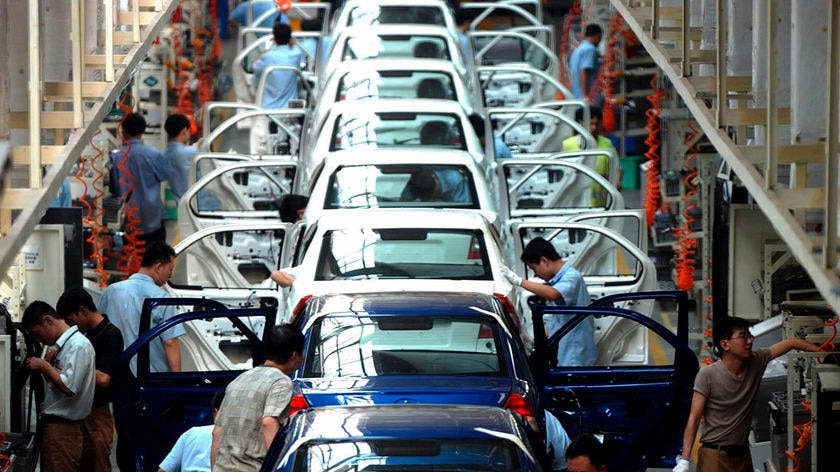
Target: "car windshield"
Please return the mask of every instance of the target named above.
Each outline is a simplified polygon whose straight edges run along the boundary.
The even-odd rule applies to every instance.
[[[348,25],[402,24],[403,23],[444,25],[443,12],[441,8],[432,6],[380,6],[366,2],[355,7],[349,12],[348,19]]]
[[[470,439],[411,439],[373,439],[349,441],[333,441],[307,444],[299,450],[294,470],[305,471],[325,471],[329,472],[348,471],[387,472],[424,471],[488,471],[511,472],[522,470],[517,449],[511,442],[502,439],[492,438],[478,440]]]
[[[374,31],[369,34],[357,34],[347,39],[342,54],[342,60],[353,60],[371,58],[418,58],[451,59],[446,39],[442,36],[404,34],[377,35]]]
[[[476,230],[409,228],[355,228],[329,231],[324,234],[315,277],[316,281],[357,279],[433,279],[492,280],[492,273],[482,231]]]
[[[474,317],[434,315],[403,316],[358,316],[354,314],[342,314],[323,318],[312,327],[308,351],[304,363],[304,377],[367,377],[383,375],[460,375],[505,376],[507,371],[499,346],[500,341],[499,324],[491,317],[478,315]]]
[[[451,75],[445,72],[431,71],[391,70],[376,70],[363,65],[342,75],[336,93],[335,101],[377,98],[425,98],[455,100],[455,95]]]
[[[415,164],[407,165],[384,165],[373,165],[344,166],[337,169],[330,177],[327,197],[323,209],[391,207],[429,207],[479,209],[474,181],[468,169],[464,166]]]
[[[360,106],[358,109],[338,116],[332,133],[331,151],[354,149],[370,149],[398,147],[408,144],[452,149],[467,150],[463,129],[459,118],[456,114],[425,112],[372,112]]]

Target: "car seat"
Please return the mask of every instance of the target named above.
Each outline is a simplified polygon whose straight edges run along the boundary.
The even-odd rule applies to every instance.
[[[432,58],[439,59],[443,58],[441,49],[439,45],[435,42],[431,41],[421,41],[416,44],[413,49],[413,53],[415,58]]]
[[[417,86],[416,91],[417,98],[448,99],[449,95],[447,90],[443,83],[440,79],[432,78],[425,78],[420,81]]]

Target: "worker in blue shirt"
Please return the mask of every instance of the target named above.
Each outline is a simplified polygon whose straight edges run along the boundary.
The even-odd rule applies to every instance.
[[[147,245],[153,241],[166,241],[165,219],[165,209],[161,194],[161,184],[169,179],[169,167],[158,149],[143,143],[142,138],[146,128],[146,119],[140,113],[131,113],[124,118],[120,128],[125,142],[119,149],[121,154],[120,159],[128,173],[124,175],[121,168],[117,173],[123,191],[121,195],[124,199],[127,210],[131,209],[136,214],[138,238]]]
[[[277,21],[282,23],[289,24],[289,19],[283,12],[278,9],[275,1],[251,1],[247,0],[238,4],[230,13],[228,17],[228,23],[234,30],[244,26],[253,26],[269,28]],[[268,17],[258,24],[250,24],[254,21],[270,10],[274,10],[277,13]],[[249,18],[249,6],[252,13]],[[258,34],[258,36],[263,36],[263,34]]]
[[[292,36],[292,31],[289,25],[277,22],[273,25],[274,47],[263,52],[253,65],[254,80],[259,81],[267,68],[271,66],[286,66],[293,67],[299,70],[304,59],[304,54],[297,46],[296,40]],[[271,70],[266,82],[262,97],[257,97],[258,104],[264,108],[271,109],[280,109],[287,108],[289,101],[298,98],[298,74],[291,70]]]
[[[502,139],[493,130],[492,133],[493,142],[495,159],[509,159],[513,157],[511,151]],[[469,120],[482,146],[485,146],[486,138],[486,130],[484,118],[480,115],[476,114],[470,114]]]

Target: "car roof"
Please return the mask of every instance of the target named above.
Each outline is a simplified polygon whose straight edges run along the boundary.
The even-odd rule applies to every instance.
[[[481,229],[488,228],[489,224],[486,218],[475,210],[412,208],[367,208],[343,212],[325,212],[318,218],[317,223],[319,230],[379,228],[435,228],[458,229]]]
[[[435,314],[436,315],[475,315],[474,311],[464,310],[482,310],[482,314],[495,314],[498,307],[492,295],[480,293],[450,292],[416,292],[384,293],[358,293],[326,294],[315,297],[309,302],[310,306],[318,304],[316,310],[321,314],[352,312],[359,315],[375,315],[380,314],[412,316]]]
[[[442,25],[436,25],[411,23],[409,24],[387,24],[365,25],[357,25],[345,26],[338,34],[337,41],[344,37],[363,36],[396,35],[405,36],[438,36],[451,38],[451,34],[448,28]]]
[[[364,406],[320,407],[299,412],[293,417],[309,440],[331,440],[362,437],[467,438],[489,438],[494,436],[485,430],[518,435],[513,412],[496,407],[425,405],[366,405]],[[406,427],[406,418],[410,418],[411,428]],[[348,423],[355,426],[347,429]]]

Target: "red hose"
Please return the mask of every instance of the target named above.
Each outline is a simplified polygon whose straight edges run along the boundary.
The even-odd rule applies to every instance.
[[[684,165],[687,170],[687,174],[683,180],[686,190],[684,197],[685,207],[683,211],[683,221],[681,227],[676,230],[675,257],[676,283],[678,289],[687,291],[691,289],[694,283],[695,265],[694,258],[696,254],[697,240],[691,237],[692,232],[691,225],[696,219],[691,212],[697,207],[692,198],[697,192],[694,182],[698,171],[690,164],[698,155],[697,149],[691,144],[699,132],[692,126],[692,120],[689,119],[687,125],[691,132],[685,139],[686,146],[689,152]]]
[[[652,226],[661,201],[659,176],[660,158],[659,150],[661,143],[659,135],[660,129],[659,117],[661,113],[660,102],[668,96],[666,91],[658,87],[658,73],[651,78],[651,87],[655,91],[646,97],[652,106],[646,112],[647,122],[645,129],[649,134],[644,143],[649,147],[644,156],[648,159],[648,168],[646,174],[646,196],[644,204],[648,226]]]
[[[561,59],[559,62],[559,75],[558,80],[569,89],[571,89],[570,71],[567,69],[568,59],[572,51],[570,41],[574,22],[581,23],[581,13],[580,0],[575,0],[572,6],[564,19],[559,52]],[[565,97],[558,97],[559,100]]]

